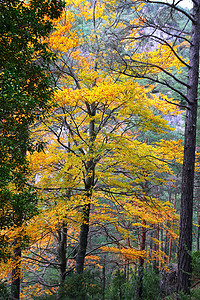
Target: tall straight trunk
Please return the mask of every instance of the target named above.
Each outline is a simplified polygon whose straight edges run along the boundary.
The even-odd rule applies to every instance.
[[[20,245],[17,245],[21,242],[16,238],[14,242],[13,253],[12,259],[14,266],[12,270],[12,275],[11,273],[12,278],[11,285],[11,299],[16,300],[20,299],[20,291],[21,273],[21,249]]]
[[[181,207],[180,216],[180,231],[178,253],[178,290],[188,294],[190,293],[192,266],[191,262],[192,240],[192,229],[193,207],[194,170],[195,158],[197,112],[198,83],[199,69],[199,52],[200,30],[200,0],[195,0],[193,3],[193,15],[194,21],[192,25],[191,43],[189,63],[190,65],[188,81],[187,96],[188,101],[186,110],[185,131],[184,157],[183,161],[182,182]]]
[[[169,249],[168,260],[168,264],[169,264],[171,260],[172,251],[172,247],[173,241],[171,236],[170,238]],[[174,201],[174,205],[173,206],[175,210],[176,208],[176,203],[177,195],[175,192]],[[173,219],[172,224],[172,228],[173,230],[174,221]]]
[[[196,250],[199,250],[199,227],[200,223],[199,216],[199,203],[197,203],[197,231],[196,235],[197,233],[196,242]]]
[[[155,232],[154,234],[155,240],[156,238],[159,242],[159,226],[157,223],[155,226],[154,224],[154,228]],[[154,261],[153,267],[157,274],[158,271],[159,261],[159,260],[158,256],[157,255]],[[159,243],[156,243],[155,241],[154,248],[154,252],[158,254],[159,248]]]
[[[82,214],[83,214],[83,222],[81,226],[79,241],[78,254],[77,252],[76,263],[76,267],[75,271],[78,275],[79,274],[83,273],[85,257],[86,253],[88,239],[89,227],[89,220],[90,208],[90,204],[88,204],[84,206]]]
[[[166,229],[165,234],[165,243],[164,250],[165,254],[167,254],[168,256],[169,250],[169,243],[168,232]],[[171,202],[171,192],[169,192],[169,195],[168,200],[170,204]],[[167,219],[167,222],[166,227],[168,228],[169,225],[169,221]]]
[[[64,282],[66,275],[67,257],[66,259],[67,240],[67,224],[63,224],[61,229],[57,231],[58,236],[58,240],[57,253],[59,264],[59,272],[60,284],[62,284]]]
[[[85,163],[85,167],[86,175],[84,180],[85,188],[85,196],[87,200],[87,205],[86,203],[83,207],[82,216],[82,223],[80,231],[79,243],[78,252],[76,258],[76,266],[75,273],[80,274],[83,272],[84,266],[85,257],[87,248],[88,240],[89,227],[90,205],[90,198],[91,200],[94,184],[95,173],[95,169],[96,163],[94,157]],[[93,149],[96,136],[95,127],[95,120],[91,118],[91,120],[89,124],[89,145],[88,152],[89,156],[93,156]],[[93,118],[96,114],[96,104],[94,103],[93,102],[90,106],[87,102],[86,106],[87,106],[88,115]]]
[[[136,291],[136,299],[140,299],[142,298],[143,288],[143,281],[144,263],[144,258],[142,257],[139,258],[138,267],[138,277]],[[146,229],[147,228],[143,227],[141,229],[140,247],[140,251],[144,251],[145,250],[146,240]],[[145,226],[146,225],[146,221],[144,220],[142,220],[142,224]]]
[[[169,264],[171,260],[172,246],[172,239],[170,236],[169,249],[168,260],[168,264]]]
[[[105,256],[104,258],[102,272],[102,300],[105,300],[105,293],[106,281],[106,277],[105,264],[106,266],[105,260]]]

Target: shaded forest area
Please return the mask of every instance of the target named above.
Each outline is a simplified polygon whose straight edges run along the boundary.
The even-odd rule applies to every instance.
[[[145,299],[200,299],[199,202],[199,149],[198,92],[200,24],[200,0],[194,1],[192,10],[182,8],[181,1],[167,3],[158,1],[118,0],[63,1],[59,0],[2,0],[0,7],[0,188],[0,299],[78,299],[126,300]]]

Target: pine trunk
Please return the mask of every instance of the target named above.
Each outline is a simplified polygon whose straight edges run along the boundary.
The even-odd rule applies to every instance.
[[[200,30],[200,0],[193,2],[193,15],[194,21],[192,25],[190,56],[190,65],[188,81],[187,98],[188,100],[186,112],[185,129],[185,135],[184,154],[182,178],[181,210],[180,213],[180,231],[178,253],[178,290],[188,294],[190,293],[192,266],[191,262],[192,240],[192,229],[193,207],[193,198],[194,176],[195,155],[196,135],[197,107],[198,87],[199,65],[199,52]]]

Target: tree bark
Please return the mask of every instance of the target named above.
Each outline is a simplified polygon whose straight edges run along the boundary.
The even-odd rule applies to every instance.
[[[154,243],[154,252],[156,255],[156,257],[154,257],[154,261],[153,268],[154,269],[156,273],[158,273],[159,261],[159,259],[157,255],[158,255],[159,249],[159,243],[155,242]],[[160,225],[156,224],[154,226],[155,233],[154,234],[155,240],[156,238],[159,242],[159,226]]]
[[[58,241],[57,252],[58,260],[60,265],[59,266],[59,272],[60,284],[62,284],[64,282],[66,275],[67,257],[66,259],[67,240],[67,224],[63,224],[62,228],[59,230],[58,231]]]
[[[22,247],[18,246],[18,240],[17,238],[14,242],[13,256],[12,259],[14,266],[12,270],[12,275],[11,290],[11,298],[12,300],[16,300],[20,299],[20,290],[21,272],[21,248]]]
[[[83,222],[81,226],[79,241],[79,246],[77,255],[76,260],[76,266],[75,273],[79,274],[83,273],[85,257],[86,253],[88,237],[89,227],[89,220],[90,208],[90,204],[88,204],[84,206],[83,211]]]
[[[106,277],[105,266],[105,256],[104,258],[103,264],[102,275],[102,300],[105,300],[105,288],[106,284],[105,286],[106,281]]]
[[[81,226],[78,251],[76,258],[76,266],[75,273],[79,274],[83,272],[84,267],[84,263],[86,252],[88,240],[89,226],[90,204],[90,198],[91,200],[94,185],[95,171],[96,162],[94,157],[86,162],[85,167],[86,173],[84,181],[85,187],[85,195],[88,203],[83,206],[82,217],[83,215],[83,221]],[[89,137],[89,145],[88,152],[89,156],[93,156],[93,152],[94,144],[96,138],[95,125],[95,121],[96,120],[92,119],[89,123],[89,133],[88,131]],[[86,105],[89,117],[94,117],[96,114],[96,104],[94,103],[93,102],[90,106],[87,102]]]
[[[143,281],[144,263],[144,258],[142,257],[139,258],[138,267],[138,277],[136,291],[136,299],[140,299],[142,298],[143,288]],[[145,250],[146,240],[146,229],[145,227],[141,227],[141,231],[140,246],[140,251],[144,251]],[[142,224],[145,225],[146,225],[146,221],[144,220],[142,220]]]
[[[192,240],[192,228],[193,206],[193,198],[194,176],[195,155],[196,137],[197,106],[199,66],[199,51],[200,29],[200,0],[193,2],[193,15],[194,21],[192,25],[191,43],[190,54],[190,65],[188,81],[187,98],[188,100],[186,112],[185,130],[184,158],[183,162],[182,181],[181,208],[180,215],[180,231],[178,253],[178,291],[182,291],[188,295],[190,292],[192,266],[191,262]]]
[[[196,242],[196,250],[199,250],[199,227],[200,223],[199,214],[199,203],[197,203],[197,231],[196,235],[197,233]]]

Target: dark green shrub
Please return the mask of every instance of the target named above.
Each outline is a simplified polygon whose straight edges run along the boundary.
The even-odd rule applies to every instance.
[[[192,253],[192,268],[194,277],[199,279],[200,277],[200,250],[198,250]]]
[[[144,271],[143,284],[143,299],[148,300],[153,300],[151,299],[157,300],[155,299],[160,299],[160,275],[155,272],[156,271],[150,270],[152,271],[146,270],[148,271]]]
[[[132,272],[130,272],[129,281],[126,281],[125,277],[124,272],[118,270],[114,272],[114,273],[108,288],[107,287],[106,296],[106,300],[139,300],[136,297],[137,275]],[[145,300],[153,300],[160,299],[160,276],[154,271],[144,271],[143,282],[143,292],[142,299]]]
[[[0,282],[0,300],[8,300],[9,298],[9,293],[8,288],[6,284],[6,282]]]
[[[39,297],[34,299],[47,300],[54,300],[58,299],[65,300],[89,300],[91,299],[98,300],[102,298],[101,293],[101,284],[96,272],[92,272],[86,271],[82,274],[74,274],[67,276],[63,285],[59,290],[59,296],[57,295]]]

